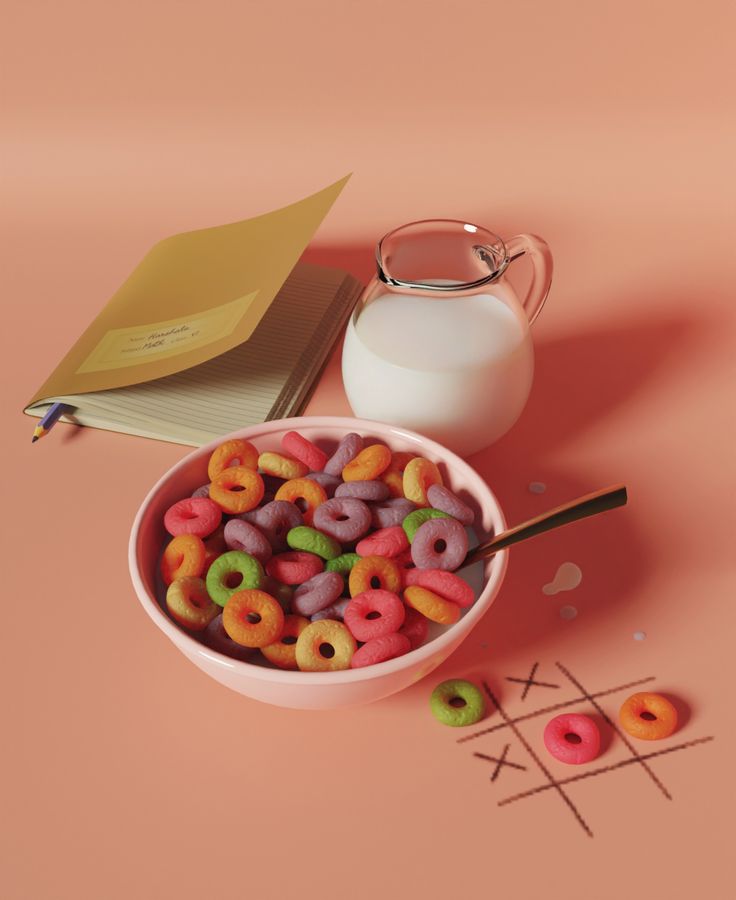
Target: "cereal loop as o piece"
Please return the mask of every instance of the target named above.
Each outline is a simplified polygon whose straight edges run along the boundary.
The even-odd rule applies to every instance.
[[[288,431],[282,438],[282,446],[285,451],[307,466],[308,471],[318,472],[322,471],[327,461],[327,455],[313,443],[296,431]]]
[[[348,433],[341,440],[336,450],[326,463],[323,470],[327,474],[335,476],[341,476],[342,471],[345,466],[354,459],[363,448],[364,444],[362,437],[356,433]]]
[[[326,619],[310,623],[299,635],[296,646],[296,657],[298,668],[303,671],[332,671],[348,669],[357,646],[354,637],[343,623],[333,620]]]
[[[231,514],[240,514],[254,509],[262,500],[264,492],[264,484],[260,475],[255,471],[244,466],[238,466],[225,469],[213,479],[210,485],[210,498],[225,512]]]
[[[244,589],[259,589],[263,578],[263,569],[257,559],[241,551],[233,550],[221,555],[214,560],[207,571],[206,582],[207,591],[214,602],[223,607],[233,594]],[[234,586],[230,587],[228,583],[235,580]]]
[[[423,587],[417,586],[408,586],[403,593],[404,601],[411,607],[432,621],[442,624],[454,624],[460,617],[460,607],[456,604]]]
[[[387,499],[389,495],[389,490],[385,483],[380,480],[367,480],[365,481],[352,481],[341,483],[335,490],[335,497],[340,498],[350,498],[359,499],[365,501],[381,501]]]
[[[421,457],[417,457],[408,462],[404,471],[403,482],[403,488],[405,497],[420,506],[428,506],[427,489],[432,484],[442,484],[442,477],[436,465],[428,459]]]
[[[485,702],[482,694],[477,686],[468,681],[460,679],[452,679],[443,682],[435,687],[430,698],[430,707],[434,716],[442,723],[449,726],[460,727],[471,725],[477,722],[483,717],[485,710]],[[463,701],[461,705],[456,707],[453,703],[456,699]]]
[[[371,522],[370,510],[364,502],[358,499],[343,497],[339,498],[335,497],[320,505],[315,511],[313,519],[313,526],[341,543],[351,543],[362,537],[368,532]]]
[[[590,717],[580,714],[563,714],[555,717],[548,722],[544,730],[543,738],[546,749],[555,759],[567,764],[578,765],[590,762],[598,756],[600,748],[600,733],[596,724]],[[570,739],[570,735],[575,736],[578,740],[573,743]]]
[[[266,573],[277,580],[290,585],[302,584],[323,570],[324,566],[323,561],[317,556],[311,553],[300,551],[290,551],[273,556],[266,566]]]
[[[293,595],[292,606],[295,612],[305,616],[311,616],[334,603],[342,595],[344,584],[343,578],[339,573],[326,571],[317,574],[297,587]]]
[[[275,499],[279,501],[283,500],[295,504],[299,501],[303,502],[306,507],[302,512],[305,523],[310,526],[313,524],[313,518],[316,508],[328,500],[324,488],[315,481],[305,478],[295,478],[284,483],[276,493]]]
[[[326,619],[343,620],[345,610],[350,601],[350,598],[341,598],[329,606],[315,613],[311,617],[311,621],[316,621]]]
[[[167,510],[164,516],[164,525],[169,534],[176,536],[182,534],[194,534],[202,538],[208,537],[220,524],[222,513],[219,507],[211,498],[186,498],[175,503]]]
[[[427,498],[432,507],[445,513],[454,518],[464,525],[469,526],[473,524],[475,516],[473,510],[446,487],[440,484],[431,484],[427,490]]]
[[[651,692],[638,692],[627,699],[622,706],[619,713],[619,721],[626,732],[633,737],[644,740],[658,740],[670,736],[677,728],[678,717],[677,710],[671,702],[661,695]]]
[[[390,465],[381,476],[381,480],[383,480],[387,486],[391,497],[398,498],[404,498],[403,477],[406,465],[418,455],[410,452],[401,451],[392,453],[392,459]]]
[[[368,481],[377,479],[388,467],[391,461],[391,451],[383,444],[374,444],[366,447],[350,462],[342,469],[342,476],[344,481]]]
[[[186,576],[200,577],[204,571],[206,554],[205,545],[201,538],[193,534],[182,534],[173,538],[164,550],[161,561],[161,573],[164,583],[168,585],[178,578]]]
[[[349,592],[352,597],[371,589],[382,589],[397,593],[401,590],[401,575],[399,567],[392,559],[376,556],[369,556],[360,559],[351,569],[349,577]]]
[[[353,597],[345,610],[344,621],[356,639],[364,642],[396,632],[403,625],[405,617],[405,608],[398,594],[379,589],[366,591]]]
[[[402,524],[405,518],[417,508],[414,503],[402,497],[396,497],[382,501],[371,503],[370,507],[373,527],[378,529]]]
[[[467,582],[459,576],[446,570],[413,568],[408,570],[404,573],[404,586],[412,586],[417,585],[425,588],[442,597],[455,603],[463,609],[472,606],[475,601],[475,596],[473,590]]]
[[[232,595],[226,604],[222,615],[224,627],[227,633],[235,642],[244,646],[261,648],[274,642],[282,633],[284,622],[284,613],[278,602],[271,596],[260,590],[242,590]]]
[[[258,461],[259,468],[266,474],[286,479],[300,478],[306,475],[308,471],[308,467],[300,461],[276,452],[265,452],[260,454]]]
[[[228,549],[239,550],[256,558],[261,564],[265,564],[272,555],[272,547],[265,535],[254,525],[241,519],[237,518],[227,522],[224,527],[224,539]]]
[[[409,542],[404,529],[400,526],[393,526],[375,531],[359,542],[356,547],[356,552],[361,556],[372,556],[396,557],[409,548]]]
[[[258,452],[253,444],[243,439],[231,439],[218,446],[211,455],[208,464],[208,476],[211,481],[225,469],[234,466],[242,466],[256,471],[258,465]]]
[[[406,636],[397,632],[373,639],[367,642],[353,654],[351,668],[359,668],[390,660],[406,653],[411,649],[410,641]]]
[[[191,495],[191,498],[209,498],[209,482],[203,485],[194,490]]]
[[[264,534],[275,552],[287,550],[286,535],[290,529],[303,524],[303,517],[299,509],[292,503],[286,501],[274,500],[257,509],[243,515],[244,520],[256,525]]]
[[[296,643],[299,635],[309,624],[309,619],[299,615],[286,615],[284,621],[283,629],[280,637],[273,643],[260,648],[261,652],[268,661],[280,668],[290,670],[298,669],[296,658]]]
[[[361,557],[355,553],[346,553],[326,562],[325,570],[339,573],[346,578],[352,569]]]
[[[204,581],[200,578],[189,576],[185,576],[172,582],[167,589],[166,598],[167,609],[176,622],[191,631],[203,631],[219,612],[219,608],[213,603],[208,594]]]
[[[422,568],[442,569],[451,571],[459,567],[467,555],[468,547],[468,539],[465,530],[461,524],[452,518],[443,518],[426,521],[417,531],[411,546],[412,558],[417,567]]]
[[[337,476],[333,476],[323,472],[309,472],[304,477],[315,481],[322,486],[325,491],[328,498],[334,496],[336,489],[343,484],[342,480]]]
[[[302,525],[290,530],[287,535],[287,543],[293,550],[301,550],[313,553],[325,560],[333,559],[340,555],[342,551],[340,544],[332,538],[309,526]]]

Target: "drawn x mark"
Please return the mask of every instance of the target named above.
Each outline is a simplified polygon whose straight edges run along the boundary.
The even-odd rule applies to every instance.
[[[526,767],[522,765],[507,760],[506,757],[511,744],[506,744],[499,759],[479,752],[474,753],[474,756],[497,764],[490,778],[492,782],[496,780],[502,766],[507,766],[526,771]]]
[[[524,688],[521,699],[524,701],[532,685],[558,689],[560,686],[557,684],[553,684],[534,680],[535,673],[540,663],[535,662],[532,667],[529,677],[525,679],[508,676],[507,675],[506,680],[513,682],[524,684]]]

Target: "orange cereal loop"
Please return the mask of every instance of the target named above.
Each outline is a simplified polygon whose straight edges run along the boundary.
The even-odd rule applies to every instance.
[[[327,495],[323,487],[316,481],[306,478],[296,478],[288,481],[279,487],[275,495],[275,500],[282,500],[296,504],[302,512],[304,521],[308,526],[312,526],[315,509],[327,500]]]
[[[678,719],[677,710],[671,702],[661,695],[651,692],[639,692],[629,697],[622,706],[619,713],[620,723],[626,732],[633,737],[644,740],[658,740],[668,737],[676,730]]]
[[[276,641],[281,634],[284,624],[284,612],[276,599],[263,591],[254,588],[233,593],[225,604],[222,614],[223,627],[230,638],[241,646],[262,648]]]
[[[407,605],[416,610],[432,621],[442,624],[452,624],[459,620],[460,614],[460,607],[456,604],[425,588],[418,586],[408,586],[403,593],[403,598]]]
[[[173,619],[179,624],[191,631],[203,631],[219,612],[219,608],[211,599],[208,594],[205,583],[201,578],[190,576],[184,576],[175,580],[169,585],[166,595],[166,606]]]
[[[208,475],[210,482],[226,468],[236,465],[245,467],[254,470],[258,469],[258,452],[254,445],[248,441],[241,439],[231,439],[218,446],[211,455],[208,464]]]
[[[249,511],[257,507],[263,497],[265,488],[261,476],[254,470],[244,466],[236,466],[225,469],[210,482],[209,496],[225,513],[238,514]]]
[[[180,534],[172,539],[164,550],[161,561],[161,575],[165,584],[169,585],[178,578],[189,576],[199,577],[203,574],[206,562],[206,549],[203,540],[195,534]]]
[[[262,452],[258,458],[258,467],[267,474],[285,479],[303,478],[309,471],[308,466],[297,460],[277,452]]]
[[[299,634],[296,645],[296,660],[299,669],[303,671],[331,671],[349,669],[353,655],[357,647],[355,639],[346,626],[341,622],[329,619],[323,619],[311,623]]]
[[[422,457],[416,457],[407,463],[403,477],[403,488],[405,497],[420,506],[425,507],[430,505],[425,491],[433,484],[443,484],[442,477],[436,465],[429,460]]]
[[[404,498],[403,480],[403,476],[406,465],[413,459],[416,458],[416,454],[410,452],[401,451],[393,453],[390,465],[380,477],[387,484],[391,497]]]
[[[274,643],[261,647],[261,651],[268,661],[280,668],[294,670],[298,669],[296,658],[296,644],[298,636],[311,623],[308,618],[297,615],[286,615],[284,621],[284,626],[280,637]]]
[[[374,444],[366,447],[349,463],[342,469],[342,477],[344,481],[365,481],[378,479],[381,474],[389,468],[392,456],[391,451],[383,444]]]
[[[350,570],[348,584],[350,595],[354,597],[365,591],[373,589],[382,589],[398,594],[402,584],[401,571],[397,563],[391,558],[376,556],[367,556],[360,559]]]

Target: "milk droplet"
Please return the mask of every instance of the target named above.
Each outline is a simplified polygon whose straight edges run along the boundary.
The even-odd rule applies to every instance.
[[[575,589],[580,583],[582,579],[582,571],[577,565],[571,562],[564,562],[558,569],[553,579],[550,583],[544,585],[542,589],[545,594],[550,596],[562,591],[567,591]]]
[[[529,491],[534,494],[543,494],[546,490],[546,484],[542,482],[533,481],[528,484]]]
[[[577,608],[571,605],[562,606],[559,612],[561,618],[567,620],[571,620],[577,617],[578,613]]]
[[[642,631],[635,631],[633,634],[633,639],[636,641],[644,641],[646,638],[646,632]]]

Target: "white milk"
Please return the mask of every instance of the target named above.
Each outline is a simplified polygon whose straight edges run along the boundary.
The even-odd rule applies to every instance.
[[[343,379],[350,404],[357,416],[393,423],[423,433],[465,456],[496,440],[512,426],[525,404],[531,387],[533,372],[533,352],[526,318],[491,293],[451,298],[385,293],[371,301],[348,325],[343,354]]]

